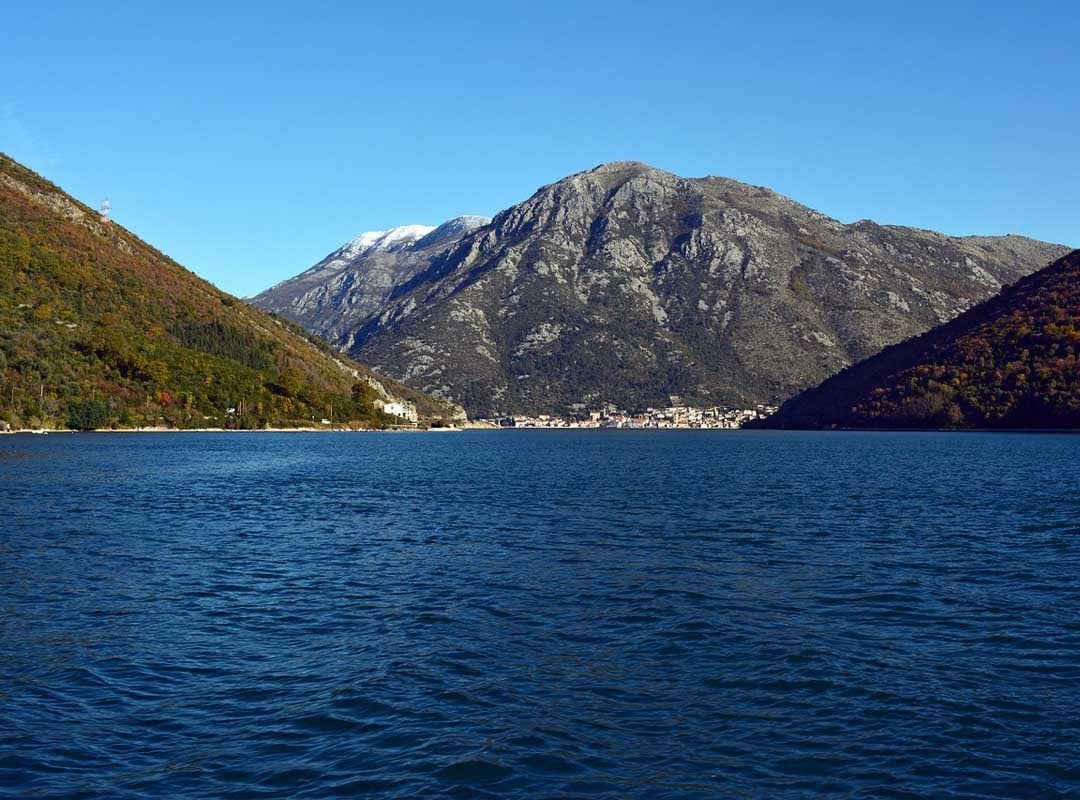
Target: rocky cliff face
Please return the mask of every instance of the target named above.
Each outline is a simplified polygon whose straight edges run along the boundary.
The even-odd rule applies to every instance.
[[[300,323],[313,333],[333,342],[371,314],[380,310],[392,291],[428,266],[433,257],[473,230],[490,222],[487,217],[463,216],[448,221],[437,227],[412,225],[361,234],[300,275],[282,282],[250,299],[252,304]]]
[[[357,292],[338,284],[332,300],[294,317],[357,357],[411,385],[462,402],[472,417],[515,411],[573,411],[609,402],[626,407],[666,403],[670,394],[698,404],[778,402],[890,344],[930,329],[1065,253],[1068,249],[1019,237],[949,237],[934,232],[862,222],[846,225],[766,189],[722,178],[686,179],[636,162],[618,162],[580,173],[545,187],[445,249],[430,248],[421,259],[380,273],[378,293]]]

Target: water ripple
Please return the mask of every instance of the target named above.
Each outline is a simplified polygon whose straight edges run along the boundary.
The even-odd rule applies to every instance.
[[[1080,438],[1067,436],[477,432],[451,436],[209,435],[13,437],[0,440],[5,492],[0,563],[0,794],[52,797],[712,798],[717,797],[1070,797],[1080,793],[1080,533],[1074,503],[1080,483]]]

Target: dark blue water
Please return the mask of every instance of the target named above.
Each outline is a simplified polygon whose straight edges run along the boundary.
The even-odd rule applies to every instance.
[[[38,797],[478,797],[545,798],[1063,797],[1080,791],[1080,436],[986,435],[582,432],[477,432],[453,434],[106,434],[0,437],[0,793]]]

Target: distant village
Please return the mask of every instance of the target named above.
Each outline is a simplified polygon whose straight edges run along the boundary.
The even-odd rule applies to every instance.
[[[480,421],[506,428],[600,428],[623,429],[738,429],[751,420],[764,418],[776,411],[776,407],[759,404],[752,408],[740,408],[719,407],[701,408],[682,405],[674,405],[664,408],[647,408],[644,412],[632,414],[612,408],[591,412],[579,417],[565,417],[544,414],[535,416],[516,415]]]

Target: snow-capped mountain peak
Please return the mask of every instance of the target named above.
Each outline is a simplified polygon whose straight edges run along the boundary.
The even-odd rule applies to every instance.
[[[343,249],[346,257],[355,257],[379,251],[390,252],[411,244],[434,230],[434,226],[412,224],[392,228],[387,230],[365,232],[352,239]]]
[[[457,224],[461,229],[470,230],[485,226],[492,221],[490,217],[475,215],[463,215],[449,221],[449,224]]]
[[[442,224],[416,242],[415,247],[419,249],[435,246],[444,245],[490,223],[491,218],[473,215],[466,215],[453,218]]]
[[[386,230],[370,231],[359,234],[316,264],[296,277],[310,281],[317,276],[337,274],[368,258],[383,253],[406,257],[412,252],[435,247],[446,247],[468,233],[489,223],[490,219],[485,217],[469,215],[454,218],[436,227],[416,224],[398,226]],[[278,290],[290,284],[294,279],[287,279],[261,294]]]

